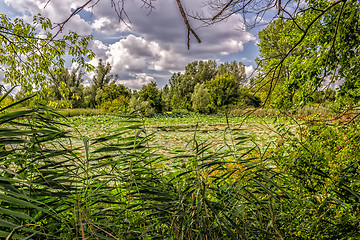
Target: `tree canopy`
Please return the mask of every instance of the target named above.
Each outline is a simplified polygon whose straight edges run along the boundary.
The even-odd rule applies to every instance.
[[[53,26],[50,20],[38,15],[34,16],[32,24],[28,23],[21,19],[17,18],[12,20],[7,17],[2,13],[0,16],[0,63],[4,76],[3,82],[15,85],[20,85],[25,88],[30,89],[42,87],[48,84],[50,72],[55,69],[61,71],[65,66],[64,56],[68,55],[72,56],[72,62],[76,62],[79,66],[91,71],[92,67],[86,60],[94,58],[94,53],[88,47],[88,42],[93,38],[90,36],[82,37],[75,32],[71,32],[59,39],[50,32]]]
[[[302,13],[290,18],[280,16],[259,33],[260,43],[260,55],[257,61],[260,67],[259,75],[256,81],[256,85],[259,91],[263,93],[263,102],[272,103],[279,107],[288,107],[294,104],[304,104],[311,99],[311,95],[320,89],[325,89],[333,85],[341,86],[340,93],[350,86],[357,87],[350,82],[359,78],[356,68],[360,63],[358,47],[360,43],[359,24],[359,1],[306,1],[306,6],[302,8]]]

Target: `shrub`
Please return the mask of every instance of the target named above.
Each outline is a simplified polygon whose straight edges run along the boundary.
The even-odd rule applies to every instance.
[[[272,152],[271,157],[278,170],[290,178],[285,187],[292,190],[296,197],[299,206],[294,208],[291,214],[299,220],[289,222],[287,228],[292,229],[294,236],[304,239],[349,239],[360,234],[360,214],[359,210],[360,194],[360,157],[359,153],[360,147],[358,124],[344,126],[335,124],[333,126],[311,121],[304,126],[300,126],[296,134],[290,131],[283,126],[278,127],[278,131],[282,139],[277,148]]]

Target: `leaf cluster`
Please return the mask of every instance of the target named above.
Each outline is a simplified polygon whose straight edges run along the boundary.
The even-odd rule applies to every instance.
[[[42,87],[47,85],[48,81],[47,77],[50,75],[51,69],[63,69],[65,62],[64,57],[67,53],[73,57],[72,61],[77,63],[82,67],[89,71],[93,67],[86,60],[94,58],[94,53],[88,47],[88,43],[92,38],[91,36],[83,37],[74,32],[69,32],[69,34],[55,39],[51,31],[52,27],[50,20],[38,15],[34,16],[31,24],[21,19],[10,19],[1,13],[0,18],[0,64],[4,74],[3,82],[12,84],[13,86],[20,85],[30,90],[34,88]]]

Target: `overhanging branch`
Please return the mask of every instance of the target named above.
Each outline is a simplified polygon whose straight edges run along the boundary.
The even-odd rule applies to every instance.
[[[198,43],[201,43],[201,40],[191,26],[189,22],[186,14],[183,8],[182,4],[180,0],[176,0],[176,1],[178,5],[179,10],[181,14],[185,24],[187,28],[187,44],[188,50],[190,47],[190,32],[195,37]]]

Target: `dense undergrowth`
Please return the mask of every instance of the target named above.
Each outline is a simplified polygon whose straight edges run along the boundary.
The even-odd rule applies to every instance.
[[[358,124],[354,122],[346,125],[316,123],[312,120],[299,126],[296,132],[290,131],[285,124],[279,124],[275,130],[279,137],[275,144],[270,142],[268,148],[250,147],[244,143],[249,140],[241,131],[226,129],[231,136],[218,151],[214,151],[210,142],[197,140],[195,131],[193,139],[188,145],[192,147],[190,152],[182,152],[170,158],[156,151],[148,140],[155,136],[147,134],[141,121],[129,117],[125,126],[104,137],[90,138],[84,136],[82,146],[73,146],[73,132],[63,130],[65,123],[57,121],[58,114],[46,108],[17,111],[6,111],[9,106],[0,110],[0,237],[10,239],[226,239],[356,239],[360,234],[359,150],[360,146]]]

